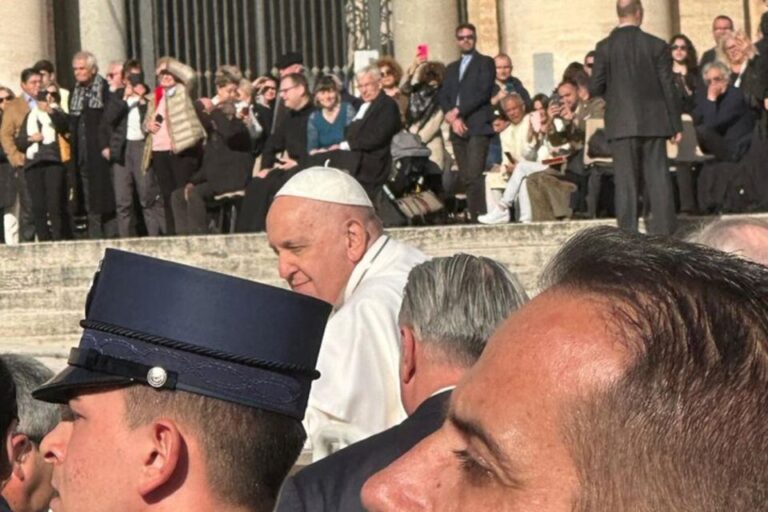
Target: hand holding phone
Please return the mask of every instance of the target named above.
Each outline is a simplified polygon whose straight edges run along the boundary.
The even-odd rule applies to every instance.
[[[419,62],[423,62],[428,60],[428,53],[429,51],[428,44],[424,43],[417,45],[417,59]]]

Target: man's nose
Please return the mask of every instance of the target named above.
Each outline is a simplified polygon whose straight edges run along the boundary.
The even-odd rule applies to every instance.
[[[66,446],[71,433],[72,423],[67,421],[62,421],[50,432],[44,437],[41,443],[40,449],[46,462],[53,463],[62,463],[66,455]]]
[[[432,487],[437,477],[431,454],[434,453],[435,433],[421,442],[404,455],[384,469],[371,477],[365,484],[361,492],[361,497],[366,510],[371,512],[400,511],[423,511],[430,510],[431,500],[428,489]]]

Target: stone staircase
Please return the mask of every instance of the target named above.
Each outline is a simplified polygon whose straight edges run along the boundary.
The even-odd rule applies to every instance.
[[[80,334],[79,322],[84,316],[84,303],[93,275],[106,248],[111,247],[176,261],[279,286],[284,286],[277,273],[276,259],[263,234],[89,241],[28,244],[14,247],[0,246],[0,352],[22,352],[38,357],[53,368],[64,366],[69,347],[76,345]],[[415,245],[431,256],[445,256],[463,252],[490,257],[501,261],[517,274],[529,292],[535,293],[538,275],[545,264],[565,240],[581,229],[601,224],[615,225],[613,220],[579,221],[491,226],[453,226],[392,229],[389,234],[400,240]],[[690,218],[688,224],[698,221]]]

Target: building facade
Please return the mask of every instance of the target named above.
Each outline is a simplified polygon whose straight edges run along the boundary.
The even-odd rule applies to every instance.
[[[23,0],[0,0],[3,11],[0,34],[0,83],[18,91],[19,71],[43,57],[56,62],[60,83],[71,87],[70,58],[79,49],[88,49],[96,55],[103,71],[109,62],[136,56],[151,70],[157,57],[168,54],[184,59],[199,71],[204,93],[209,92],[212,75],[218,65],[228,63],[239,65],[250,77],[269,71],[278,55],[288,50],[302,50],[313,73],[332,72],[349,75],[355,50],[371,49],[394,54],[405,67],[414,58],[418,44],[429,44],[430,59],[449,61],[457,58],[453,30],[458,22],[468,20],[478,26],[480,51],[492,55],[503,51],[512,57],[516,75],[535,92],[550,92],[568,63],[579,60],[616,25],[614,0],[354,0]],[[644,0],[646,13],[645,30],[665,39],[680,31],[690,36],[700,53],[712,46],[711,21],[717,14],[726,14],[755,37],[760,16],[766,9],[766,0]]]

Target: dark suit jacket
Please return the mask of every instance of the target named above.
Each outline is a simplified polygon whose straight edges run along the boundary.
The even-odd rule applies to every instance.
[[[368,478],[391,463],[440,427],[443,422],[451,392],[447,390],[424,401],[411,416],[398,425],[367,439],[354,444],[308,467],[286,480],[282,488],[276,512],[315,511],[340,512],[363,511],[360,495],[362,487]]]
[[[724,138],[730,157],[729,161],[739,161],[748,150],[751,142],[755,121],[755,115],[745,99],[742,91],[730,85],[725,93],[714,102],[708,100],[706,90],[700,89],[697,94],[696,107],[694,111],[694,122],[698,129],[705,128],[713,131]]]
[[[108,134],[110,154],[110,161],[123,165],[125,160],[125,151],[127,139],[127,125],[129,110],[127,102],[123,99],[125,88],[120,88],[110,95],[108,102],[105,106],[104,111],[101,130]],[[147,104],[139,105],[140,118],[140,122],[143,123],[147,110]]]
[[[682,130],[681,107],[672,74],[672,63],[668,45],[663,40],[645,33],[638,26],[625,26],[613,30],[609,37],[598,43],[591,80],[590,91],[593,97],[602,96],[606,100],[605,132],[608,140],[631,137],[669,137]]]
[[[713,47],[702,54],[699,65],[699,68],[703,68],[707,64],[715,61],[717,57],[716,54],[716,49],[717,48]]]
[[[466,68],[463,78],[459,82],[460,59],[450,64],[447,68],[439,96],[440,105],[444,114],[456,107],[457,99],[459,99],[459,112],[467,127],[469,136],[484,135],[491,136],[494,132],[492,127],[493,115],[493,108],[490,103],[495,85],[495,64],[492,58],[475,52],[474,56]]]
[[[401,120],[399,108],[397,102],[388,96],[382,91],[370,104],[362,119],[351,122],[346,128],[345,137],[353,157],[358,162],[353,168],[352,175],[365,186],[372,189],[383,184],[389,175],[391,164],[390,146],[393,137],[401,128]]]

